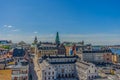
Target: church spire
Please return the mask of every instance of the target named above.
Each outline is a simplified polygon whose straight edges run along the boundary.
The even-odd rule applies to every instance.
[[[37,44],[38,40],[37,41],[37,36],[35,36],[34,43],[35,44]]]
[[[58,47],[60,44],[59,33],[57,31],[56,36],[56,40],[55,41]]]

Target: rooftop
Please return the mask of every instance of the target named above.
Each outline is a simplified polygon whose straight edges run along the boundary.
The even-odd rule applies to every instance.
[[[111,48],[112,53],[120,55],[120,49],[115,49]]]
[[[43,59],[40,59],[41,64],[43,61],[46,61],[46,63],[51,64],[72,64],[76,62],[77,56],[69,56],[61,55],[55,56],[57,55],[54,55],[50,56],[46,56],[41,58]]]
[[[14,61],[9,64],[8,63],[6,67],[7,69],[10,68],[14,69],[19,68],[24,68],[28,67],[28,61],[24,59],[20,60],[18,61],[20,62],[16,62]],[[13,63],[13,64],[12,65],[12,63]]]
[[[112,51],[110,50],[92,50],[88,51],[83,51],[83,53],[106,53],[107,52],[112,53]]]
[[[13,57],[24,57],[25,55],[25,50],[23,49],[19,49],[15,48],[13,51]]]
[[[84,69],[84,70],[88,69],[91,65],[94,65],[92,63],[88,63],[83,61],[80,61],[76,62],[76,65],[80,68]]]

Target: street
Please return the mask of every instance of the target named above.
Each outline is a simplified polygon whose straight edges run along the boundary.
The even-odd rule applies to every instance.
[[[31,75],[30,80],[38,80],[38,78],[36,74],[36,72],[34,68],[34,64],[33,63],[28,64],[30,65],[29,71],[30,70],[30,75]],[[32,79],[31,79],[32,78]]]

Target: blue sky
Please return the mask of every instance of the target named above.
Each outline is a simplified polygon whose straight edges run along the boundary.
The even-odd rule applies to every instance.
[[[57,31],[61,34],[60,35],[62,41],[79,41],[84,40],[89,43],[98,44],[116,44],[120,43],[120,4],[119,6],[120,2],[119,0],[11,0],[0,0],[0,38],[3,39],[8,39],[12,40],[16,42],[23,40],[30,42],[32,41],[35,35],[37,35],[39,39],[39,40],[46,41],[54,41],[55,34]]]

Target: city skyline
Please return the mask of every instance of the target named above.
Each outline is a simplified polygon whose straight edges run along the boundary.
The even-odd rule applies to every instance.
[[[27,42],[31,42],[33,41],[35,36],[37,36],[39,40],[44,41],[55,41],[55,35],[57,31],[59,32],[61,41],[75,41],[75,42],[84,40],[85,42],[95,44],[116,44],[120,43],[120,32],[119,28],[120,24],[120,4],[119,6],[120,1],[116,0],[116,1],[111,0],[109,1],[100,0],[102,1],[90,0],[92,1],[74,0],[67,1],[63,0],[53,0],[49,1],[49,0],[44,1],[44,0],[39,1],[35,1],[31,0],[27,1],[21,0],[22,1],[15,0],[11,1],[7,0],[6,1],[2,0],[0,2],[0,12],[1,10],[0,17],[0,39],[6,39],[11,40],[17,42],[24,40]]]

